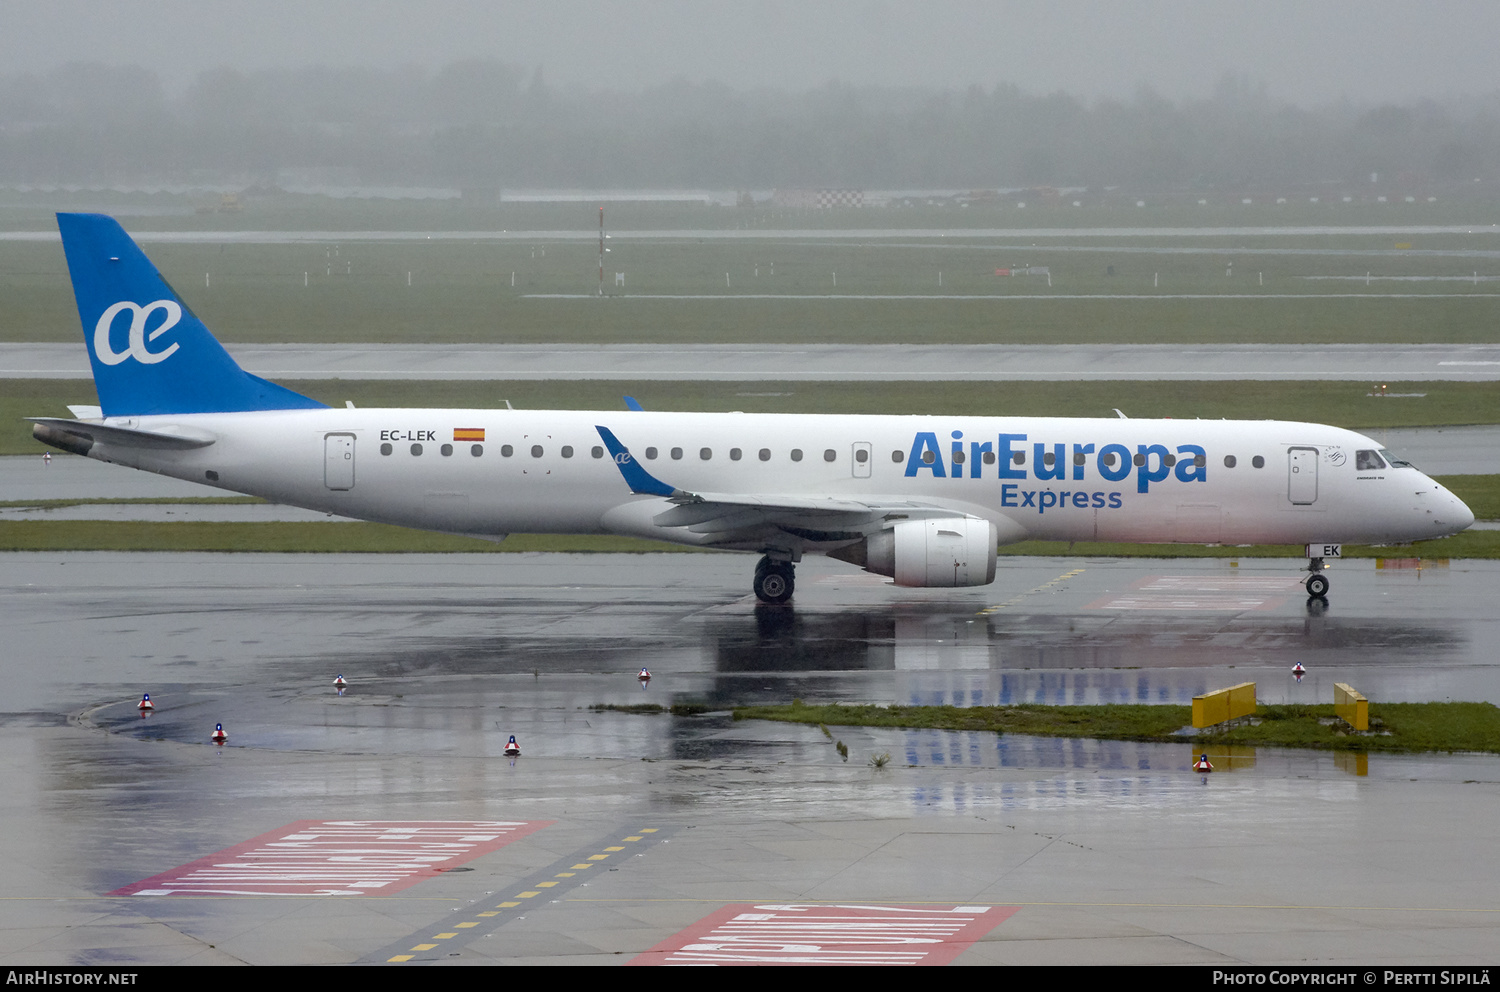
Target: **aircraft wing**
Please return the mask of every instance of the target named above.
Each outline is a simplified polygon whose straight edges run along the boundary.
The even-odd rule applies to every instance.
[[[782,531],[813,541],[856,540],[892,520],[962,515],[960,511],[933,503],[893,498],[856,499],[799,495],[696,493],[678,489],[652,476],[607,427],[595,426],[632,493],[663,497],[672,505],[650,519],[655,526],[681,528],[715,542],[742,542],[756,535]]]

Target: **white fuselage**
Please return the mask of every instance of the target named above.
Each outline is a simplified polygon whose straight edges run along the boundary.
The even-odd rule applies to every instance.
[[[695,545],[758,550],[655,520],[671,504],[661,496],[633,495],[595,427],[609,427],[650,475],[682,491],[872,501],[910,500],[995,523],[1001,544],[1026,539],[1214,544],[1398,543],[1456,534],[1474,520],[1464,503],[1413,467],[1358,467],[1379,444],[1350,430],[1295,422],[546,411],[331,408],[327,409],[115,418],[102,422],[148,431],[185,427],[214,435],[214,444],[192,450],[157,450],[98,443],[90,457],[340,515],[427,529],[493,537],[515,532],[632,535]],[[806,535],[789,537],[797,554],[836,547],[840,539]]]

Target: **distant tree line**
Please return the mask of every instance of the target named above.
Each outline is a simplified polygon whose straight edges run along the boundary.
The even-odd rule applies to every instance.
[[[800,93],[677,81],[636,92],[559,89],[547,83],[541,71],[473,59],[430,71],[414,68],[312,68],[245,73],[225,68],[202,73],[181,94],[170,94],[150,69],[74,63],[45,74],[0,75],[0,183],[189,182],[236,176],[272,184],[284,169],[343,170],[363,183],[497,188],[580,187],[762,189],[778,187],[975,188],[1029,185],[1240,190],[1368,181],[1369,174],[1413,186],[1500,179],[1500,93],[1474,98],[1363,106],[1349,102],[1313,109],[1277,101],[1240,76],[1226,76],[1206,99],[1172,102],[1143,87],[1126,98],[1086,103],[1064,93],[1032,95],[1012,85],[958,91],[827,85]]]

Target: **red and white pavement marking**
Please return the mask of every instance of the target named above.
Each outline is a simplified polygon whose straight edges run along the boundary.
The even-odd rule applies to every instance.
[[[1017,911],[1020,907],[963,906],[949,908],[867,905],[739,904],[727,906],[631,960],[630,965],[941,965],[952,960]]]
[[[387,894],[400,891],[442,870],[460,865],[549,825],[552,821],[382,821],[369,820],[305,821],[288,825],[199,860],[107,893],[111,896],[228,895],[280,895],[297,896]]]
[[[1107,610],[1155,610],[1172,611],[1189,610],[1222,611],[1267,610],[1279,607],[1301,586],[1302,580],[1294,575],[1248,576],[1225,575],[1165,575],[1144,577],[1133,584],[1130,591],[1106,597],[1089,604],[1084,608]]]

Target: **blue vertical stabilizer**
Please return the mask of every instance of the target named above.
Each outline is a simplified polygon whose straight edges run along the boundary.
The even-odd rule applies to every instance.
[[[242,370],[157,271],[152,263],[112,217],[94,214],[58,214],[58,222],[102,410],[105,417],[147,415],[321,408],[325,405]]]

